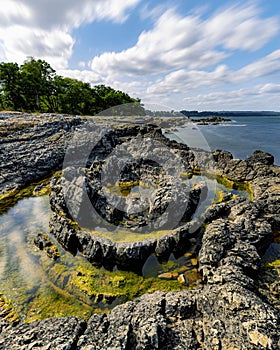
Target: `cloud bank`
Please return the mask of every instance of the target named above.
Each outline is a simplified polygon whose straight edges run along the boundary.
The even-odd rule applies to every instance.
[[[260,106],[262,97],[267,109],[274,108],[280,109],[275,97],[279,93],[280,63],[280,48],[272,44],[279,33],[279,16],[275,13],[265,15],[263,9],[252,2],[232,5],[231,2],[213,11],[204,8],[183,12],[175,7],[176,1],[172,4],[159,1],[156,5],[146,0],[62,0],[58,1],[48,0],[33,1],[29,0],[3,0],[0,9],[0,61],[9,61],[21,63],[29,56],[44,59],[50,63],[60,74],[95,84],[107,84],[150,102],[169,104],[174,108],[189,108],[211,107],[216,110],[221,100],[227,101],[228,108],[242,109],[242,106],[249,106],[246,96],[250,93],[252,105],[256,100]],[[95,21],[107,23],[116,23],[123,27],[133,12],[142,22],[149,21],[151,25],[146,27],[135,39],[135,43],[122,50],[106,51],[87,60],[82,58],[73,68],[69,65],[75,49],[74,31]],[[92,32],[93,37],[103,34]]]

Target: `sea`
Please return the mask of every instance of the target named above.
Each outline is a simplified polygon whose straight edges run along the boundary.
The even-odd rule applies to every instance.
[[[190,124],[183,128],[177,128],[168,137],[185,143],[191,147],[198,147],[209,150],[221,149],[229,151],[233,154],[234,158],[244,159],[252,154],[256,150],[261,150],[272,154],[275,159],[275,164],[280,165],[280,116],[235,116],[229,117],[232,121],[221,123],[216,125],[210,124],[206,125]]]

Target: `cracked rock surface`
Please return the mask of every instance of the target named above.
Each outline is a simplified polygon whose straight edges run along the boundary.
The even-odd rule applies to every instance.
[[[254,197],[253,201],[238,197],[211,206],[202,214],[206,227],[202,237],[199,255],[199,269],[202,273],[204,284],[200,289],[166,293],[158,291],[117,306],[107,314],[94,314],[87,322],[75,317],[56,318],[27,324],[9,325],[0,314],[0,349],[6,350],[23,349],[66,349],[93,350],[113,349],[126,350],[154,349],[165,350],[199,349],[204,350],[278,350],[280,346],[280,313],[273,295],[266,297],[265,293],[261,293],[258,287],[258,276],[261,272],[261,258],[272,240],[272,230],[279,230],[279,204],[280,200],[279,181],[279,167],[273,165],[273,157],[259,150],[246,160],[236,160],[226,151],[214,151],[213,155],[215,172],[228,178],[246,181],[250,184]],[[85,249],[85,254],[100,254],[100,245],[88,241],[86,234],[78,237],[80,233],[72,230],[61,217],[56,216],[61,225],[61,239],[74,249],[78,244]],[[187,233],[195,222],[190,221],[187,226],[177,229],[174,241],[170,237],[152,244],[159,254],[164,252],[164,244],[173,248],[175,240],[179,238],[183,241],[189,238]],[[185,146],[176,146],[179,153],[191,155]],[[112,251],[105,239],[104,246],[109,257]],[[10,181],[16,183],[19,177],[15,176]],[[191,165],[195,167],[194,161],[188,156]],[[6,189],[11,187],[5,182]],[[27,156],[26,163],[31,162]]]

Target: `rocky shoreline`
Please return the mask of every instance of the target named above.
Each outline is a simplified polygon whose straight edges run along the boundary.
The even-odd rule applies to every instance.
[[[28,324],[12,325],[6,320],[4,310],[0,315],[0,349],[158,349],[276,349],[280,348],[279,287],[279,270],[274,282],[275,295],[266,289],[260,290],[258,283],[261,270],[261,258],[272,240],[273,232],[280,230],[280,168],[274,165],[273,156],[258,150],[246,160],[234,159],[229,152],[218,150],[210,154],[204,151],[193,150],[164,138],[159,129],[149,126],[127,126],[113,129],[95,151],[97,155],[104,154],[104,146],[109,155],[113,148],[138,135],[151,136],[181,158],[189,176],[198,172],[210,173],[233,187],[238,183],[250,189],[253,201],[237,196],[228,198],[207,208],[200,216],[171,230],[171,234],[156,239],[128,244],[114,244],[114,248],[110,248],[110,242],[99,237],[98,242],[87,232],[78,228],[70,222],[61,194],[61,180],[53,180],[51,198],[54,215],[51,222],[52,228],[58,240],[70,250],[79,250],[90,260],[103,264],[110,263],[115,252],[114,262],[127,269],[126,260],[130,265],[141,264],[151,252],[164,257],[179,248],[184,249],[183,243],[191,244],[193,238],[200,238],[199,269],[202,274],[204,285],[199,289],[168,293],[155,292],[118,306],[107,314],[94,314],[87,322],[75,317],[52,319]],[[38,122],[33,134],[32,122],[25,128],[2,137],[1,164],[1,195],[42,177],[50,174],[54,170],[61,167],[67,143],[73,138],[74,128],[82,123],[80,118],[50,116]],[[97,190],[99,184],[92,181],[99,175],[99,167],[93,152],[88,175],[92,198],[99,194],[100,209],[104,204],[104,197]],[[134,181],[139,167],[135,166],[123,175],[130,175],[124,182]],[[158,166],[152,167],[144,166],[146,176],[151,175]],[[193,199],[199,201],[203,186],[194,194]],[[142,222],[139,215],[134,218],[139,228]],[[173,174],[172,181],[179,181],[179,177]],[[76,158],[76,170],[82,166]],[[111,211],[100,211],[104,217]],[[68,189],[73,190],[68,177]],[[73,198],[80,198],[77,192]],[[194,205],[190,212],[197,210]],[[161,212],[161,208],[157,207],[156,212]],[[124,221],[122,216],[118,224]]]

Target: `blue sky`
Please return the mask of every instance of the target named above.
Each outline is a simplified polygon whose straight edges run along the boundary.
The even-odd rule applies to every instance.
[[[145,103],[164,105],[176,110],[184,109],[207,110],[280,110],[280,0],[230,1],[175,0],[171,1],[149,0],[2,0],[0,11],[0,61],[23,63],[27,56],[44,59],[49,62],[58,74],[90,82],[92,85],[105,84],[124,91],[135,97],[139,97]]]

